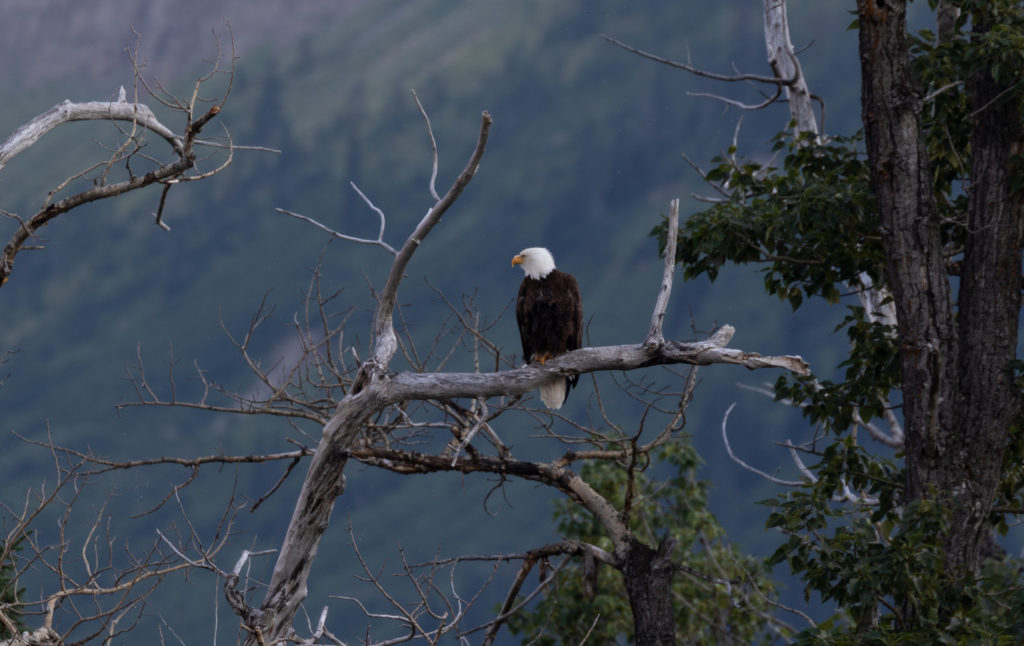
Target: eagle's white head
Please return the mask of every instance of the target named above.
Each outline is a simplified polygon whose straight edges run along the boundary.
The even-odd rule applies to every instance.
[[[512,259],[512,265],[521,265],[527,277],[535,279],[540,279],[545,277],[555,269],[555,262],[553,256],[546,248],[538,247],[531,247],[523,250]]]

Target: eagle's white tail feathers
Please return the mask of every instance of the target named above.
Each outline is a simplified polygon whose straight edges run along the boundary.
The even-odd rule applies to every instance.
[[[567,392],[567,381],[563,378],[559,378],[541,385],[539,389],[541,399],[548,408],[555,409],[559,409],[566,398]]]

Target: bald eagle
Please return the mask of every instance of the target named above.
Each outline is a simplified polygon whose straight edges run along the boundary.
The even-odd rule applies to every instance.
[[[581,347],[582,335],[582,301],[577,281],[572,275],[556,269],[552,254],[546,248],[534,247],[525,249],[512,258],[512,265],[520,265],[526,275],[519,289],[516,307],[516,316],[521,338],[524,360],[528,362],[537,361],[542,365],[548,360],[558,355]],[[578,374],[565,378],[557,378],[540,386],[540,396],[547,408],[558,409],[565,402],[570,389],[578,382]]]

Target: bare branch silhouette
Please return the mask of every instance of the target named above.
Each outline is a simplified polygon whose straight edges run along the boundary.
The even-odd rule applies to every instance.
[[[230,41],[230,56],[226,63],[218,40],[218,54],[207,73],[196,81],[190,98],[181,99],[148,82],[143,75],[135,52],[131,53],[135,77],[131,99],[122,85],[115,100],[78,103],[65,100],[16,129],[0,146],[0,172],[13,159],[56,128],[73,121],[95,121],[113,124],[122,142],[109,151],[108,158],[70,176],[51,190],[42,207],[28,218],[5,212],[19,224],[0,253],[0,287],[10,278],[17,254],[24,249],[40,249],[40,244],[30,244],[39,229],[58,217],[90,202],[114,197],[155,184],[163,187],[154,219],[157,225],[169,230],[163,218],[167,195],[171,187],[180,183],[208,178],[220,172],[231,163],[236,147],[225,131],[225,141],[199,139],[206,125],[220,113],[230,94],[235,60],[233,36]],[[185,116],[185,124],[180,132],[176,132],[162,122],[147,104],[140,102],[140,89],[161,104]],[[170,147],[170,155],[160,160],[144,150],[146,133],[153,133]],[[203,170],[197,166],[199,148],[227,151],[211,169]],[[222,75],[229,79],[219,99],[210,100],[202,97],[200,89]],[[122,165],[125,169],[123,178],[115,178],[113,170]],[[76,189],[54,202],[54,196],[69,189]],[[79,188],[79,180],[88,180],[88,188]]]

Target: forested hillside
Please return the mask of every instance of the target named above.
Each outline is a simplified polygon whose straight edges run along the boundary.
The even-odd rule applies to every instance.
[[[373,297],[391,260],[381,250],[335,239],[274,211],[278,207],[307,215],[349,235],[375,237],[378,219],[350,185],[351,181],[388,215],[386,239],[398,245],[430,204],[431,148],[413,90],[431,119],[440,161],[438,185],[447,186],[470,154],[482,110],[495,118],[488,151],[471,186],[416,256],[399,297],[410,339],[428,348],[451,317],[440,293],[453,302],[472,299],[506,353],[519,354],[514,317],[508,307],[522,276],[508,262],[521,248],[542,244],[553,251],[559,267],[576,275],[582,287],[589,345],[641,342],[662,275],[656,240],[649,235],[674,197],[682,197],[684,213],[703,208],[690,194],[707,191],[682,156],[702,163],[730,147],[742,111],[696,93],[715,92],[756,104],[760,94],[742,86],[728,88],[634,56],[604,41],[601,34],[715,71],[766,72],[760,7],[750,3],[492,2],[301,2],[150,2],[126,9],[114,3],[0,0],[0,50],[5,88],[0,137],[61,100],[109,100],[134,81],[126,48],[138,47],[145,69],[173,93],[186,95],[219,47],[227,56],[233,39],[238,57],[227,104],[218,121],[236,144],[275,148],[281,153],[241,150],[220,176],[171,190],[163,216],[171,231],[153,226],[159,190],[86,206],[46,228],[42,249],[25,251],[0,295],[0,349],[14,352],[0,369],[3,503],[15,508],[26,490],[52,478],[52,457],[12,435],[59,443],[119,459],[280,450],[280,438],[319,434],[315,425],[159,407],[115,409],[137,399],[125,373],[142,356],[149,379],[170,398],[169,361],[177,398],[203,397],[196,371],[239,392],[256,386],[225,332],[240,336],[263,301],[275,311],[254,342],[268,367],[295,355],[291,326],[318,262],[325,286],[339,290],[338,311],[352,310],[345,343],[367,344]],[[554,538],[549,495],[520,482],[482,502],[495,483],[481,478],[398,477],[352,466],[334,518],[349,518],[364,557],[380,565],[406,547],[412,560],[441,554],[511,551]],[[719,427],[728,404],[741,402],[729,421],[733,448],[766,472],[793,469],[775,442],[806,439],[812,432],[798,414],[735,385],[774,381],[774,376],[715,365],[704,369],[687,422],[711,485],[710,505],[737,544],[757,556],[769,554],[781,539],[763,528],[767,510],[755,505],[775,488],[727,459]],[[844,312],[817,306],[792,315],[789,305],[766,297],[757,270],[728,270],[717,281],[676,284],[665,336],[689,340],[727,322],[737,328],[736,345],[755,352],[802,355],[825,377],[838,362],[846,341],[831,334]],[[812,90],[828,102],[826,130],[849,133],[859,128],[856,44],[844,8],[806,1],[791,6],[793,40],[810,51],[803,64]],[[70,125],[17,158],[0,174],[0,209],[13,215],[32,212],[60,180],[84,166],[117,135],[90,123]],[[195,522],[212,528],[227,504],[264,495],[282,474],[279,466],[205,471],[181,502]],[[143,513],[188,473],[166,468],[99,479],[89,503],[98,507],[113,486],[112,505]],[[261,549],[278,543],[299,483],[295,477],[264,504],[272,511],[249,525],[236,548]],[[167,625],[205,640],[213,629],[207,613],[220,588],[199,583],[194,597],[161,610]],[[739,141],[770,153],[770,140],[789,118],[782,108],[745,115]],[[321,549],[322,569],[354,573],[345,520],[340,520]],[[594,389],[586,377],[567,405],[567,415],[585,415]],[[148,544],[160,515],[124,525]],[[311,597],[354,593],[319,580]],[[621,397],[611,406],[625,424],[636,404]],[[534,428],[507,429],[510,443],[527,444]],[[472,369],[470,356],[455,355],[450,368]],[[614,378],[602,375],[598,382],[611,392]],[[5,236],[18,225],[5,217]],[[802,603],[798,589],[785,598]]]

